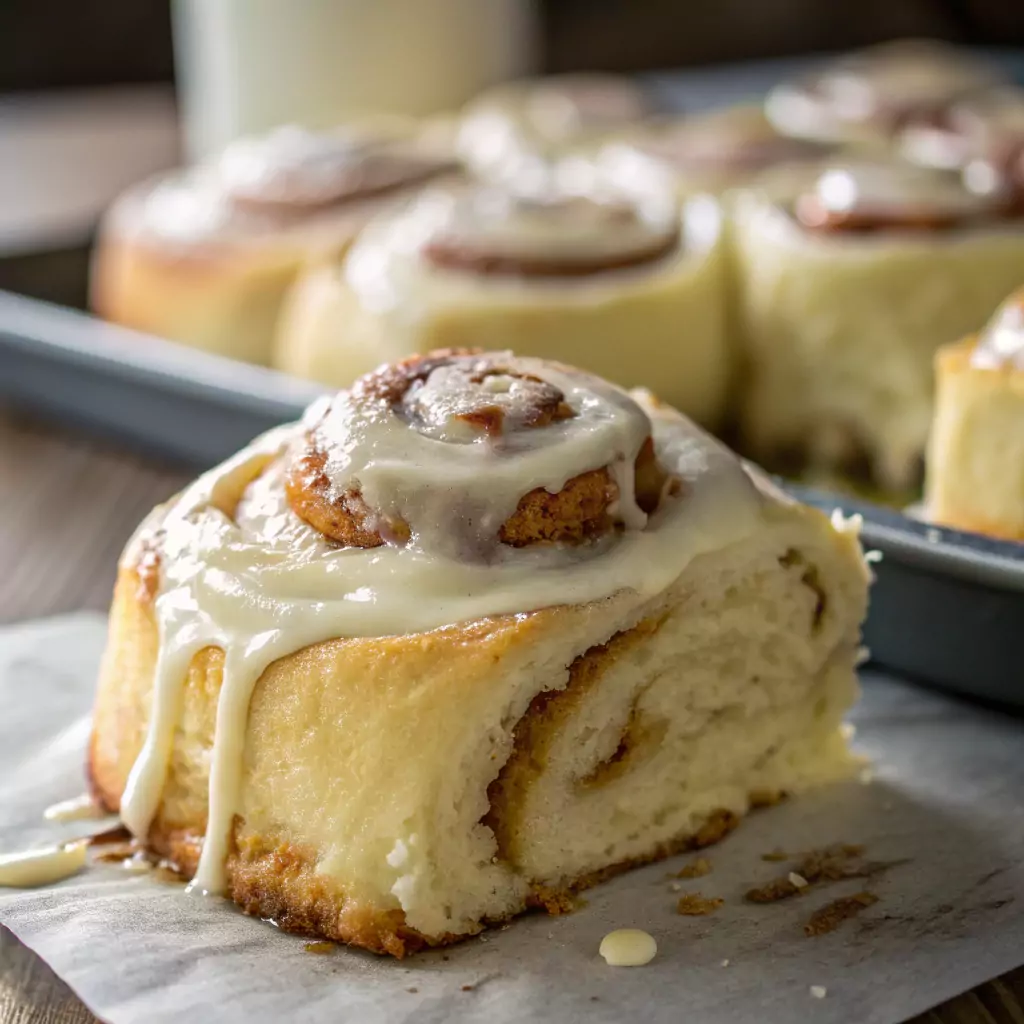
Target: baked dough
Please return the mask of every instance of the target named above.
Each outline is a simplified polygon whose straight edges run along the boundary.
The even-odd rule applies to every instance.
[[[468,191],[433,190],[402,211],[379,218],[366,228],[341,264],[320,266],[301,281],[285,306],[275,360],[278,369],[342,387],[377,364],[433,348],[481,346],[569,361],[626,386],[655,385],[665,399],[706,425],[717,425],[724,414],[733,356],[724,340],[724,272],[718,207],[709,199],[695,199],[680,212],[669,186],[660,182],[635,194],[615,190],[595,196],[524,195],[485,185]]]
[[[710,437],[647,394],[630,395],[572,368],[504,354],[437,353],[380,370],[212,471],[146,520],[122,559],[99,686],[89,764],[95,791],[139,837],[210,893],[221,892],[283,928],[397,955],[468,936],[534,905],[563,910],[572,892],[622,869],[721,838],[749,808],[848,774],[853,767],[839,723],[856,694],[855,670],[868,580],[854,528],[789,501]]]
[[[453,169],[453,160],[432,137],[421,136],[405,121],[386,119],[334,132],[313,133],[292,126],[231,144],[216,159],[196,169],[172,173],[135,186],[116,201],[104,219],[92,260],[91,308],[108,320],[225,356],[258,363],[267,363],[282,298],[303,265],[343,253],[358,228],[371,216]]]
[[[773,187],[782,189],[789,180],[802,185],[806,179],[807,168],[819,163],[836,151],[835,145],[781,135],[766,117],[761,107],[753,105],[739,105],[699,115],[670,118],[651,118],[623,132],[618,141],[607,144],[599,158],[607,162],[617,162],[623,174],[631,173],[625,154],[632,148],[666,164],[675,179],[680,195],[684,198],[703,193],[720,195],[759,183],[767,173],[772,175]]]
[[[928,451],[925,506],[928,518],[941,524],[1024,542],[1024,292],[1018,292],[1005,303],[982,334],[941,348],[936,359],[937,390],[936,407]]]
[[[506,181],[520,181],[525,177],[550,173],[563,158],[583,148],[592,147],[637,123],[651,111],[650,99],[642,88],[625,77],[593,73],[574,73],[507,83],[487,90],[467,105],[456,128],[458,153],[472,171],[485,178]]]
[[[964,188],[957,179],[907,165],[847,163],[824,172],[813,189],[785,203],[751,194],[743,197],[736,211],[733,236],[741,293],[742,338],[746,372],[740,407],[744,445],[757,457],[773,464],[810,463],[813,468],[866,470],[882,487],[898,492],[917,485],[933,407],[933,357],[937,347],[981,326],[995,305],[1024,278],[1024,232],[999,195],[978,196]]]
[[[824,66],[821,70],[796,81],[782,83],[769,92],[765,108],[768,116],[780,132],[800,137],[872,145],[887,145],[902,123],[947,102],[996,85],[1004,78],[994,64],[935,40],[910,40],[883,43],[845,56]]]

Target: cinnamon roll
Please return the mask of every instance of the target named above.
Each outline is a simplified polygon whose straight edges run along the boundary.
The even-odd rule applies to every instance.
[[[108,320],[213,352],[258,363],[267,363],[282,297],[304,264],[343,252],[357,229],[373,214],[454,169],[452,159],[434,139],[417,135],[405,122],[385,120],[343,130],[316,133],[287,126],[262,137],[239,140],[206,165],[143,182],[117,200],[105,218],[93,257],[90,305]]]
[[[579,147],[592,146],[635,123],[653,110],[648,93],[630,80],[612,75],[576,73],[510,83],[487,90],[466,107],[457,127],[457,150],[472,171],[488,179],[513,180],[548,169]]]
[[[926,515],[935,522],[962,529],[976,531],[1011,540],[1024,541],[1024,290],[1019,290],[1006,301],[982,333],[941,348],[936,357],[937,394],[935,414],[929,443],[926,482]]]
[[[624,133],[621,140],[609,144],[598,159],[620,162],[622,173],[630,173],[625,154],[633,148],[668,165],[683,197],[703,193],[721,194],[759,182],[769,173],[778,178],[780,188],[787,169],[797,173],[835,153],[836,146],[817,141],[784,136],[775,129],[758,106],[741,105],[693,117],[651,119]]]
[[[906,120],[956,99],[993,86],[1004,78],[991,63],[934,40],[903,40],[882,44],[842,57],[802,80],[782,83],[769,92],[765,107],[768,118],[784,134],[828,141],[886,144]]]
[[[751,195],[743,198],[735,217],[734,246],[739,271],[746,371],[742,432],[747,448],[767,462],[795,459],[828,470],[864,469],[884,488],[899,492],[920,483],[921,462],[933,409],[932,360],[937,347],[980,326],[996,303],[1024,277],[1024,233],[1009,196],[1001,190],[978,194],[952,175],[894,163],[846,163],[826,170],[812,187],[784,202]]]
[[[718,212],[709,198],[688,203],[682,215],[668,183],[628,191],[618,188],[572,196],[555,190],[529,194],[489,185],[460,190],[430,190],[401,211],[377,219],[365,229],[340,265],[326,265],[305,276],[290,296],[283,315],[275,362],[278,369],[343,387],[381,361],[437,348],[476,346],[513,349],[522,354],[565,359],[627,386],[656,384],[666,399],[705,424],[715,424],[723,412],[732,359],[723,342],[723,275]]]
[[[1008,172],[1014,171],[1018,156],[1024,149],[1024,90],[1016,86],[989,90],[933,108],[905,121],[897,135],[897,142],[903,157],[914,163],[945,170],[958,170],[968,166],[973,161],[981,161]]]
[[[122,558],[99,685],[89,763],[95,791],[137,837],[192,878],[193,889],[222,894],[284,928],[398,955],[472,935],[531,906],[563,907],[570,892],[627,867],[721,838],[752,804],[845,775],[852,767],[839,724],[856,691],[854,670],[867,578],[854,530],[788,500],[710,437],[647,393],[631,394],[577,369],[507,353],[440,352],[380,368],[214,469],[146,520]]]

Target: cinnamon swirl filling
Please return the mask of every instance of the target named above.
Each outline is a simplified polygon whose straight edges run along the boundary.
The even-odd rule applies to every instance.
[[[578,195],[523,196],[502,189],[484,188],[452,198],[421,249],[424,260],[438,268],[482,275],[536,278],[553,277],[583,277],[655,263],[675,251],[681,242],[678,219],[663,208],[654,210],[620,196],[610,199]]]
[[[446,448],[473,450],[506,467],[546,446],[558,447],[571,432],[593,430],[592,409],[574,404],[538,361],[453,349],[414,357],[379,369],[357,381],[343,401],[359,420],[398,435],[410,431],[431,453]],[[522,490],[511,513],[495,523],[491,536],[453,495],[454,482],[448,485],[448,509],[442,508],[445,481],[427,488],[435,516],[447,514],[453,531],[468,523],[472,537],[467,546],[481,551],[497,543],[515,548],[554,543],[579,544],[605,536],[630,519],[642,518],[654,511],[671,480],[658,464],[649,431],[632,458],[632,465],[601,465],[568,475],[561,487],[532,486]],[[332,472],[332,448],[344,443],[332,426],[333,405],[312,425],[291,455],[284,482],[289,503],[295,514],[334,543],[346,547],[372,548],[387,544],[404,545],[413,537],[415,512],[401,496],[402,482],[391,481],[384,509],[366,501],[357,472]]]

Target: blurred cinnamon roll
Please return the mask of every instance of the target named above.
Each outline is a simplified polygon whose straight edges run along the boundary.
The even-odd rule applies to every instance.
[[[287,302],[274,363],[287,371],[342,387],[381,361],[438,348],[484,346],[570,361],[625,385],[656,385],[667,399],[705,424],[717,422],[723,411],[732,359],[723,342],[723,275],[718,212],[710,200],[689,203],[681,213],[669,184],[629,191],[616,188],[578,196],[549,191],[529,195],[495,186],[429,191],[408,207],[369,224],[340,265],[325,265],[305,277]]]
[[[453,160],[435,140],[419,135],[405,122],[386,120],[332,132],[313,132],[287,126],[262,137],[238,140],[207,164],[142,183],[118,199],[105,217],[92,261],[91,306],[110,321],[224,355],[259,363],[267,362],[281,299],[302,265],[342,253],[359,227],[373,214],[453,170]]]
[[[568,366],[502,353],[439,352],[381,368],[210,472],[146,521],[123,556],[96,705],[89,766],[96,791],[150,849],[172,860],[202,892],[221,893],[284,928],[401,956],[424,946],[450,943],[532,906],[563,907],[571,892],[621,869],[721,838],[757,800],[843,777],[854,767],[841,733],[840,719],[852,700],[867,577],[854,532],[784,498],[713,439],[648,394],[632,394]],[[156,564],[158,579],[150,591],[138,583]]]
[[[770,121],[784,134],[827,141],[886,144],[905,121],[944,105],[950,101],[992,87],[1005,79],[992,63],[934,40],[903,40],[885,43],[846,55],[805,78],[776,86],[768,95],[765,108]]]
[[[828,143],[780,135],[758,106],[742,105],[695,116],[676,118],[653,118],[624,132],[621,139],[608,145],[602,154],[605,161],[619,160],[623,173],[628,173],[623,152],[634,148],[667,165],[673,174],[683,197],[701,193],[720,194],[760,182],[769,171],[781,181],[788,168],[796,174],[834,154],[836,147]]]
[[[926,515],[940,524],[1024,542],[1024,291],[1019,290],[1002,305],[983,332],[941,348],[936,357],[937,396],[935,414],[929,442],[926,482]]]
[[[641,87],[626,78],[596,73],[575,73],[509,83],[487,90],[465,107],[457,131],[457,146],[460,156],[473,171],[486,178],[507,181],[520,180],[529,175],[543,173],[578,148],[593,145],[633,125],[652,111],[651,99]]]
[[[747,370],[742,406],[744,443],[759,457],[772,461],[793,457],[824,469],[864,467],[882,487],[898,492],[919,482],[922,457],[933,408],[932,358],[937,347],[981,325],[999,299],[1024,277],[1024,231],[1011,196],[1001,188],[979,195],[954,176],[894,163],[846,163],[826,170],[812,187],[784,202],[750,195],[737,210],[734,239],[741,286],[742,333]]]

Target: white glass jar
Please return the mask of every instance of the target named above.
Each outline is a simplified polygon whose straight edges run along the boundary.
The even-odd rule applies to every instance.
[[[366,112],[420,115],[455,109],[486,85],[533,71],[535,20],[532,0],[174,0],[175,50],[188,156],[196,160],[243,134],[263,131],[286,122],[324,128]]]

